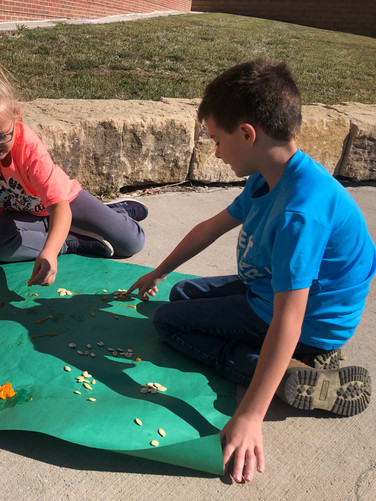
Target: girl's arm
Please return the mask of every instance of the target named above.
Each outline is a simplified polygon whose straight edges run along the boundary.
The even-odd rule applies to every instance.
[[[149,295],[154,296],[157,291],[157,284],[166,278],[166,276],[178,267],[202,251],[214,242],[220,236],[241,224],[241,221],[230,216],[226,209],[213,217],[196,225],[184,238],[164,261],[153,271],[141,277],[128,289],[128,294],[138,288],[140,296],[147,300]]]
[[[257,462],[257,470],[262,473],[265,467],[262,436],[262,423],[271,401],[286,370],[291,359],[300,336],[309,292],[309,288],[276,293],[274,297],[274,314],[263,344],[256,370],[250,385],[234,415],[226,425],[221,432],[221,438],[225,445],[223,452],[224,466],[227,467],[232,458],[234,462],[233,475],[235,481],[240,482],[244,476],[245,481],[252,481],[254,468]]]
[[[28,286],[35,285],[41,285],[45,286],[50,285],[54,282],[57,271],[57,257],[68,235],[71,224],[72,216],[69,202],[63,201],[50,206],[47,210],[50,216],[48,235],[43,248],[36,260],[32,275],[28,282]]]

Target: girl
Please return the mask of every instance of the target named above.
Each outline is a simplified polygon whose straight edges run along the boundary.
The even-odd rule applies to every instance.
[[[35,259],[34,268],[28,285],[50,285],[54,282],[57,271],[57,256],[61,254],[74,253],[82,253],[105,257],[129,257],[143,249],[145,239],[144,232],[138,222],[147,216],[147,208],[138,201],[126,201],[106,205],[84,190],[77,180],[73,180],[58,166],[54,164],[48,152],[36,134],[25,124],[21,122],[19,106],[11,85],[0,69],[0,261],[5,262],[23,261]]]

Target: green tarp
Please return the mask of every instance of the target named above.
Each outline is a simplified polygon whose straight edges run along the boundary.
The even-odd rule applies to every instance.
[[[151,320],[155,309],[167,299],[171,286],[188,275],[173,273],[160,286],[160,293],[148,302],[144,302],[135,297],[115,300],[114,292],[128,287],[150,268],[101,259],[70,255],[58,259],[59,271],[55,283],[49,287],[26,287],[33,268],[33,262],[0,265],[0,385],[10,381],[17,395],[0,402],[0,430],[19,430],[40,432],[74,443],[187,467],[219,475],[223,473],[221,447],[218,433],[234,411],[234,386],[203,365],[180,354],[161,341],[153,328]],[[140,387],[150,382],[158,382],[168,390],[155,393],[140,393]],[[75,379],[88,370],[91,390]],[[72,295],[59,296],[58,287],[72,291]],[[132,358],[127,358],[120,353],[129,349],[134,351]],[[163,438],[158,431],[160,427],[167,433]],[[160,444],[154,447],[149,443],[156,439]],[[136,417],[142,421],[142,427],[135,424]],[[118,352],[115,357],[108,347]],[[72,371],[65,371],[64,366],[69,366]],[[75,348],[68,347],[70,343],[76,344]],[[78,355],[77,350],[88,354]]]

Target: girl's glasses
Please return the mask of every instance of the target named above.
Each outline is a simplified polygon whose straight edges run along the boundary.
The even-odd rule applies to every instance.
[[[13,119],[12,131],[7,133],[0,133],[0,144],[4,144],[7,143],[11,141],[14,134],[15,125],[15,121]]]

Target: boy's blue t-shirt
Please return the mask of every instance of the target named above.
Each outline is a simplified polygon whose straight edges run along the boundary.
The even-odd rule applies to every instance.
[[[271,322],[273,314],[273,293],[310,287],[309,297],[301,334],[300,342],[327,350],[341,347],[353,335],[365,305],[365,299],[369,289],[369,283],[376,270],[376,250],[367,229],[363,215],[351,196],[340,183],[336,180],[319,164],[299,149],[289,162],[277,185],[269,192],[264,178],[259,174],[250,176],[243,191],[227,209],[229,214],[243,222],[239,236],[237,252],[239,278],[249,285],[248,300],[255,312],[267,323]]]

